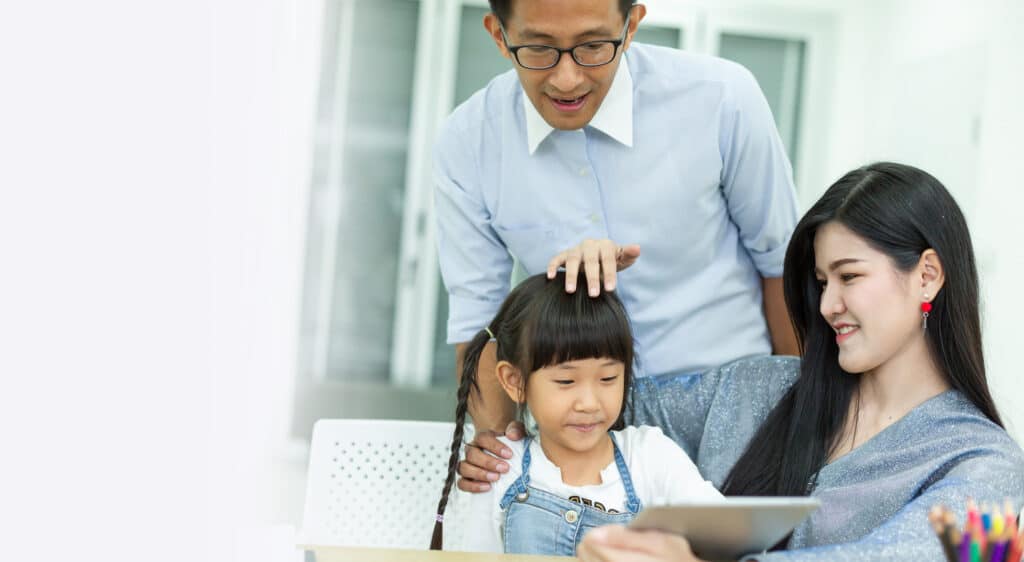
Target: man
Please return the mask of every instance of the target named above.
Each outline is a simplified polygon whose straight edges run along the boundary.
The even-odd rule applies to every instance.
[[[616,289],[629,310],[637,337],[641,375],[699,372],[747,355],[797,351],[781,293],[782,260],[797,214],[790,167],[767,104],[752,75],[738,65],[720,59],[630,43],[647,9],[628,0],[493,0],[484,24],[501,54],[512,60],[515,71],[502,74],[456,109],[445,124],[436,147],[435,190],[440,265],[449,296],[448,338],[461,358],[462,345],[487,325],[508,291],[514,256],[529,274],[564,264],[571,280],[581,263],[587,272],[589,291],[599,291],[598,275],[603,275],[606,290]],[[471,414],[478,429],[503,429],[515,411],[491,375],[480,376],[483,403],[471,402]],[[493,349],[481,360],[482,373],[493,372]],[[631,242],[621,247],[610,240]]]

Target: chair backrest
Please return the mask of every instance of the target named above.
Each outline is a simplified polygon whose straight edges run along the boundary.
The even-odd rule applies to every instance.
[[[454,423],[377,420],[320,420],[315,423],[311,445],[301,543],[310,545],[383,546],[401,548],[428,549],[435,520],[434,515],[446,475]],[[461,540],[457,528],[446,529],[445,540]],[[452,508],[462,494],[454,494],[454,484],[449,503]]]

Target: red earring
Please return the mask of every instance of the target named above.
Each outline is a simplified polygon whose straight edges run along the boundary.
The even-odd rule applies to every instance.
[[[923,320],[922,321],[922,328],[925,332],[927,329],[927,321],[929,314],[932,309],[932,304],[928,301],[923,301],[920,306],[922,313]],[[929,296],[925,293],[924,297],[926,298]]]

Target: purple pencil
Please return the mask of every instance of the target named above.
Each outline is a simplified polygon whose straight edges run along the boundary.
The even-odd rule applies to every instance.
[[[988,560],[992,562],[1003,562],[1006,554],[1007,543],[1003,541],[993,544],[992,551]]]

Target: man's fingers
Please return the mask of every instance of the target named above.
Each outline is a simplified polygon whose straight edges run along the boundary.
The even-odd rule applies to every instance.
[[[617,245],[610,241],[606,241],[601,253],[601,266],[603,271],[604,281],[604,290],[611,291],[615,290],[616,279],[618,250]]]
[[[601,246],[597,241],[591,240],[586,240],[583,244],[583,258],[585,275],[589,296],[594,297],[598,296],[601,290],[600,286],[601,266],[600,258]]]
[[[462,480],[466,480],[471,482],[475,485],[485,484],[496,481],[500,478],[499,474],[484,469],[480,467],[465,461],[461,461],[458,465],[458,472]],[[469,491],[476,491],[474,490],[466,490]]]
[[[472,493],[478,493],[485,492],[491,489],[490,484],[461,477],[459,477],[456,484],[457,488],[465,492]]]
[[[578,276],[580,264],[582,257],[582,252],[579,246],[566,251],[565,268],[566,273],[565,278],[565,288],[567,293],[574,293],[576,289],[576,281]]]
[[[547,267],[547,278],[552,279],[556,276],[558,268],[565,264],[566,260],[567,252],[561,252],[550,260]]]
[[[467,449],[467,459],[473,462],[475,459],[469,456],[471,454],[469,450],[472,446],[476,452],[472,453],[474,455],[479,454],[486,458],[495,458],[476,450],[481,449],[488,452],[492,455],[505,458],[511,458],[513,452],[503,443],[497,439],[497,434],[492,431],[484,431],[477,434],[473,441]]]
[[[616,260],[616,269],[619,271],[623,270],[634,264],[639,257],[641,252],[639,244],[629,244],[621,247]]]

